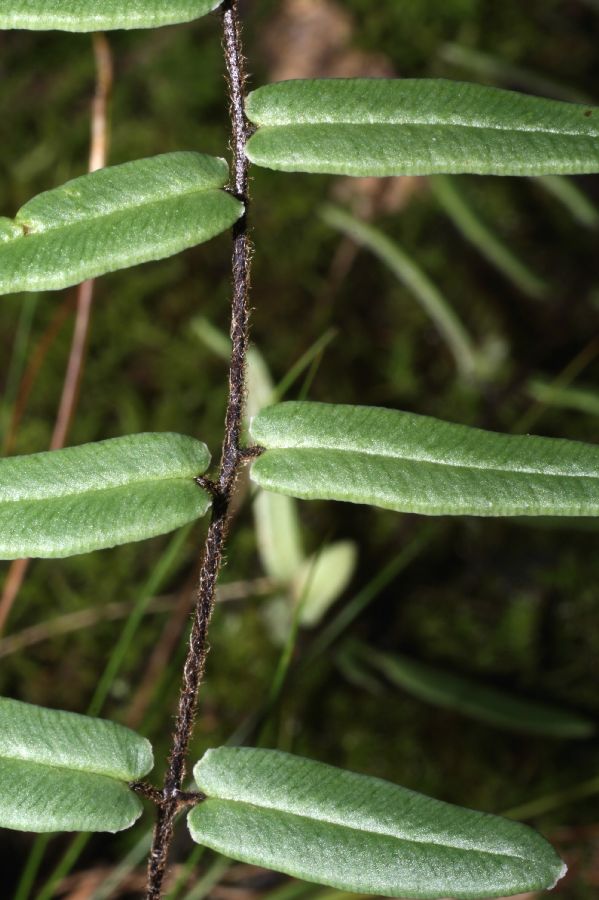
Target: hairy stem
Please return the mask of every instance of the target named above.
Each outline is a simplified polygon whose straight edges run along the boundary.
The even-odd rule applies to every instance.
[[[212,486],[214,496],[211,519],[204,547],[188,651],[184,667],[172,747],[165,776],[148,866],[146,900],[160,900],[176,813],[181,807],[180,799],[182,786],[186,773],[186,760],[197,707],[198,690],[203,676],[208,650],[207,635],[214,604],[216,582],[220,569],[228,522],[230,500],[240,466],[244,458],[240,445],[240,439],[245,396],[245,372],[248,343],[250,247],[245,214],[233,228],[231,333],[232,347],[229,374],[229,392],[225,420],[225,430],[218,479]],[[231,191],[247,205],[248,181],[245,148],[248,132],[244,109],[244,65],[236,0],[228,0],[223,6],[223,43],[227,74],[232,132],[233,168],[234,174]]]

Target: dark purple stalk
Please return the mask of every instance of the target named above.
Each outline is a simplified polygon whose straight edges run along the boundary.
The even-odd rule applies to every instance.
[[[178,811],[189,804],[189,795],[183,794],[182,787],[186,774],[186,761],[197,709],[198,691],[203,677],[208,649],[207,635],[214,604],[216,582],[219,574],[228,525],[230,500],[240,466],[245,458],[240,443],[245,395],[245,372],[249,335],[249,275],[251,250],[247,233],[247,223],[245,213],[233,228],[231,334],[232,348],[229,372],[229,390],[225,421],[225,430],[218,479],[210,485],[213,495],[212,513],[203,551],[193,622],[184,669],[172,746],[158,806],[158,814],[148,866],[146,900],[160,900],[175,818]],[[233,169],[234,175],[231,191],[238,199],[247,204],[248,186],[248,163],[244,152],[249,130],[244,110],[245,73],[236,0],[227,0],[223,7],[223,41],[229,93],[229,105],[232,128]]]

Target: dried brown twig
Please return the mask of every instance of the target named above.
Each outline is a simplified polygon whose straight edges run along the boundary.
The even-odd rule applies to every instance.
[[[94,287],[94,280],[88,280],[79,285],[77,293],[75,321],[69,356],[60,399],[50,444],[50,450],[60,449],[65,445],[77,403],[83,370],[89,330]],[[96,73],[95,91],[92,99],[90,149],[88,171],[92,172],[105,166],[108,152],[108,107],[113,81],[112,57],[108,41],[103,34],[97,33],[92,36]],[[20,559],[12,562],[9,568],[0,600],[0,635],[3,630],[8,617],[22,585],[30,563],[30,559]]]

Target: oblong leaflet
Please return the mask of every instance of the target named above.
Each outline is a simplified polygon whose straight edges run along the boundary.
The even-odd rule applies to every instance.
[[[220,5],[221,0],[171,0],[167,3],[162,0],[104,0],[100,3],[96,0],[0,0],[0,29],[60,30],[82,32],[118,29],[149,28],[190,21],[206,14]]]

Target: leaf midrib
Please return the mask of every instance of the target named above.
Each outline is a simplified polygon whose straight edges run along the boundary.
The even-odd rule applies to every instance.
[[[12,13],[12,19],[18,23],[29,22],[34,23],[50,21],[66,22],[70,25],[80,25],[82,21],[88,22],[101,25],[104,22],[112,20],[110,16],[89,15],[79,16],[74,15],[67,18],[64,14],[55,13],[52,20],[52,11],[48,14],[44,13],[24,13],[18,11]],[[127,28],[133,28],[136,23],[142,23],[142,27],[146,27],[145,24],[148,20],[148,14],[143,15],[142,13],[136,14],[134,11],[133,14],[127,14]],[[157,9],[155,16],[159,23],[165,16],[164,10]],[[213,0],[212,9],[219,5],[219,0]],[[172,18],[172,14],[166,16],[166,23],[170,22]],[[112,14],[118,17],[118,11]]]
[[[525,133],[578,137],[582,137],[592,140],[599,139],[599,134],[590,134],[584,131],[559,130],[546,127],[538,127],[524,126],[520,128],[504,127],[499,123],[479,123],[439,120],[434,122],[413,120],[393,122],[373,120],[369,121],[362,120],[358,121],[326,119],[303,122],[291,121],[273,124],[259,125],[256,134],[290,128],[336,127],[344,125],[358,127],[369,127],[374,126],[392,128],[410,127],[427,128],[455,128],[476,131],[497,131],[502,133],[518,135]]]
[[[303,451],[325,453],[332,452],[346,455],[351,457],[366,456],[386,462],[392,460],[403,462],[423,463],[441,468],[453,468],[463,470],[464,472],[481,471],[499,474],[538,475],[549,478],[556,477],[567,477],[577,479],[587,478],[591,480],[599,479],[599,471],[595,474],[558,471],[544,471],[533,468],[503,468],[497,465],[484,465],[480,463],[465,464],[446,460],[441,461],[422,456],[390,454],[385,454],[362,447],[354,450],[350,448],[333,446],[305,445],[284,446],[278,445],[266,448],[266,455],[270,452],[279,451],[283,452]]]
[[[198,471],[198,475],[186,476],[158,476],[154,478],[142,478],[103,487],[97,487],[81,490],[72,490],[65,493],[31,497],[25,496],[14,498],[0,498],[0,505],[12,503],[18,504],[23,503],[49,502],[59,500],[96,494],[106,494],[115,491],[120,491],[133,487],[165,482],[188,481],[192,483],[202,473]],[[202,488],[196,484],[198,491],[202,493]]]
[[[255,803],[245,800],[240,800],[224,796],[207,795],[207,800],[211,799],[253,808],[259,811],[269,810],[309,822],[330,824],[338,828],[365,834],[375,834],[392,838],[398,841],[436,848],[443,848],[498,857],[508,860],[518,859],[530,863],[530,857],[522,856],[517,853],[509,854],[486,849],[442,842],[435,843],[429,840],[419,840],[414,837],[404,837],[375,827],[376,823],[368,830],[356,827],[336,820],[331,816],[324,815],[318,818],[277,806],[265,803],[261,804]],[[201,810],[201,805],[197,808]]]
[[[118,17],[118,12],[110,14],[100,15],[95,15],[85,14],[80,16],[61,14],[60,12],[52,13],[27,13],[24,15],[18,12],[12,14],[13,21],[20,22],[26,21],[34,23],[43,22],[62,22],[74,25],[79,25],[83,22],[96,24],[100,25],[106,22],[110,22],[113,18]],[[146,23],[148,20],[148,14],[144,15],[127,13],[127,28],[132,27],[137,23]],[[154,17],[159,21],[164,17],[158,9]],[[168,15],[167,22],[170,18]]]
[[[0,762],[3,760],[26,764],[27,765],[44,767],[53,770],[57,770],[88,775],[110,779],[117,782],[126,783],[131,778],[126,778],[95,769],[86,768],[74,765],[70,765],[58,763],[53,763],[46,760],[40,760],[32,758],[8,755],[5,753],[0,753]]]
[[[99,213],[53,225],[49,224],[37,229],[24,219],[19,219],[20,213],[11,221],[18,227],[22,227],[22,234],[2,243],[8,245],[14,241],[34,237],[40,237],[46,234],[75,227],[99,223],[112,217],[125,215],[187,197],[213,193],[227,193],[224,188],[209,187],[201,189],[195,188],[175,193],[156,199],[144,201],[140,203],[127,205],[110,211],[106,213]]]

